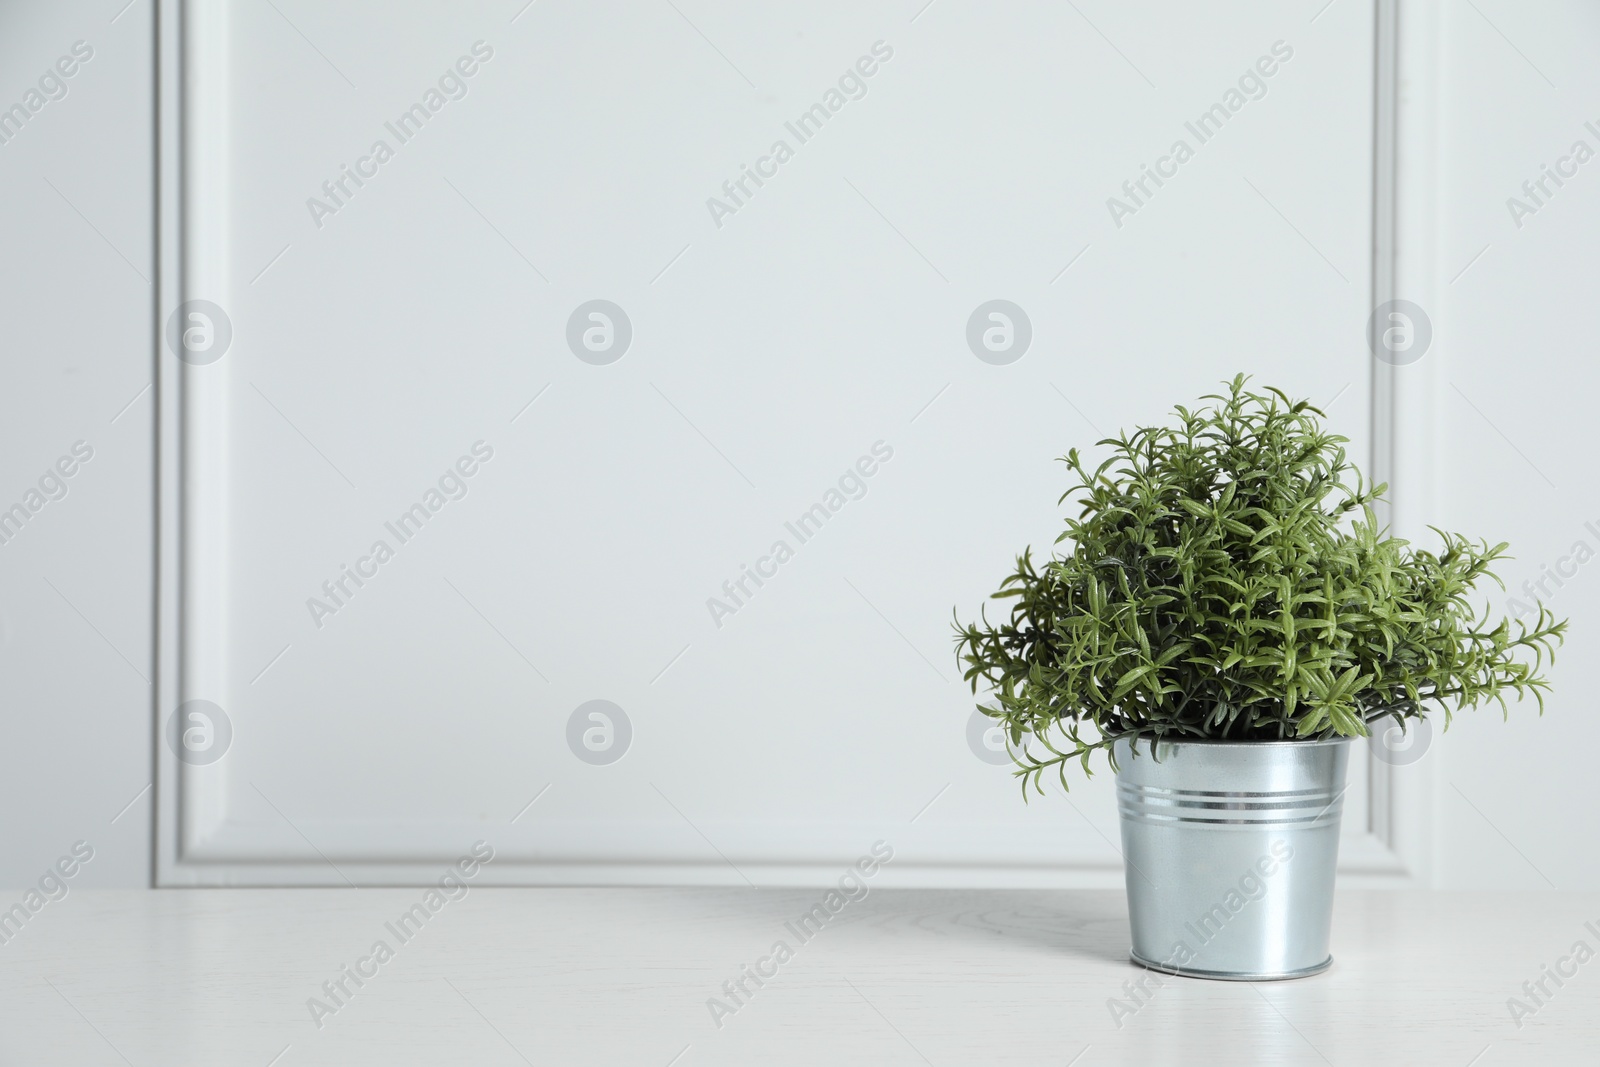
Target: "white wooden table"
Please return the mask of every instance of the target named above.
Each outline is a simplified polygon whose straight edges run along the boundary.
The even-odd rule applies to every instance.
[[[1148,974],[1128,964],[1125,903],[1117,892],[871,890],[804,943],[786,926],[822,899],[822,890],[520,890],[476,888],[443,906],[403,942],[388,925],[424,897],[418,889],[74,892],[42,909],[0,949],[0,1061],[6,1064],[131,1064],[137,1067],[398,1064],[833,1064],[1445,1064],[1600,1064],[1600,959],[1559,965],[1576,972],[1517,1027],[1506,1002],[1537,981],[1581,940],[1600,951],[1600,895],[1465,895],[1341,892],[1330,972],[1304,981],[1257,985],[1169,979],[1137,1005],[1124,984]],[[781,939],[794,953],[774,974],[736,1003],[721,988],[761,961]],[[370,976],[340,1003],[321,988],[362,961]],[[707,1001],[715,996],[734,1010],[715,1025]],[[368,957],[380,939],[395,951],[385,963]],[[327,1006],[319,1028],[307,1001],[314,996]]]

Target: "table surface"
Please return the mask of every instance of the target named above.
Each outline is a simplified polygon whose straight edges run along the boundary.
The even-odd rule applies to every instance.
[[[454,901],[418,889],[79,891],[45,905],[0,947],[0,1063],[13,1064],[249,1065],[474,1064],[903,1064],[1457,1064],[1600,1064],[1600,961],[1570,956],[1578,941],[1600,951],[1600,896],[1343,891],[1338,895],[1331,970],[1303,981],[1252,984],[1169,978],[1133,997],[1127,984],[1149,973],[1129,965],[1126,908],[1120,892],[871,889],[804,941],[787,925],[823,899],[819,889],[472,889]],[[734,1000],[722,988],[756,965],[772,975]],[[1550,996],[1532,1000],[1522,986],[1543,979]],[[419,903],[426,918],[400,928],[398,919]],[[1515,996],[1530,1010],[1518,1021],[1507,1004]],[[783,962],[769,955],[780,940],[793,951]],[[1554,984],[1544,967],[1576,972]]]

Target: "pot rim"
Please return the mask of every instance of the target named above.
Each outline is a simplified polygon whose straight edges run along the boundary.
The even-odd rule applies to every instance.
[[[1274,740],[1248,740],[1201,738],[1187,738],[1177,739],[1148,737],[1142,734],[1117,734],[1113,743],[1128,742],[1136,746],[1140,742],[1145,742],[1147,747],[1152,744],[1176,745],[1219,746],[1247,748],[1283,746],[1312,747],[1350,743],[1358,738],[1340,736],[1315,740],[1282,739]]]

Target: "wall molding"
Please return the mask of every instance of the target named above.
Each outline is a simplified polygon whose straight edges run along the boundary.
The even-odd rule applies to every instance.
[[[478,838],[493,838],[489,826],[305,823],[295,828],[240,821],[227,810],[228,761],[204,768],[179,762],[163,737],[167,717],[186,699],[226,693],[226,507],[226,425],[221,416],[230,385],[228,361],[197,368],[177,359],[164,340],[166,317],[186,298],[225,300],[230,285],[225,226],[229,192],[222,156],[228,142],[228,5],[160,0],[157,12],[158,490],[156,877],[157,885],[378,885],[426,883]],[[1417,301],[1427,275],[1424,219],[1408,205],[1427,204],[1425,162],[1396,150],[1431,121],[1430,105],[1412,89],[1401,107],[1401,74],[1432,73],[1411,34],[1420,15],[1398,12],[1396,0],[1377,0],[1374,59],[1373,304],[1400,292]],[[742,852],[736,869],[678,826],[677,837],[663,831],[666,847],[612,860],[585,849],[534,849],[508,834],[481,880],[505,885],[826,884],[850,858],[798,847],[785,857]],[[1066,862],[1025,862],[997,857],[982,826],[921,844],[917,833],[881,834],[906,848],[884,875],[885,884],[978,887],[1121,886],[1122,864],[1095,840]],[[1432,779],[1428,761],[1397,769],[1369,753],[1369,817],[1365,833],[1347,834],[1341,857],[1341,878],[1360,885],[1426,885],[1430,872]],[[1370,359],[1374,476],[1395,486],[1390,519],[1403,536],[1426,511],[1427,426],[1414,418],[1421,400],[1417,378]]]

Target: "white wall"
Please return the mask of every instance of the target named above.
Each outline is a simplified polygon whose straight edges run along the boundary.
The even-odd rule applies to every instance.
[[[806,879],[879,836],[901,844],[907,882],[1078,884],[1118,879],[1108,778],[1023,810],[1004,771],[976,760],[963,733],[970,706],[948,656],[949,605],[969,613],[1022,543],[1047,544],[1056,527],[1054,454],[1193,397],[1239,367],[1326,402],[1362,460],[1370,453],[1371,5],[1245,6],[1199,15],[1052,6],[792,5],[754,14],[711,3],[672,8],[477,4],[405,24],[354,8],[208,4],[190,30],[213,44],[193,73],[210,85],[187,200],[196,268],[189,292],[226,305],[237,332],[223,361],[187,370],[163,351],[162,375],[190,389],[197,526],[185,693],[228,708],[236,746],[215,766],[186,768],[188,858],[162,843],[164,882],[405,879],[476,835],[503,849],[507,881],[721,881]],[[148,884],[154,814],[148,793],[110,823],[152,776],[154,393],[112,418],[152,377],[154,255],[151,3],[95,15],[15,4],[0,13],[0,61],[13,97],[79,38],[95,56],[0,154],[5,249],[7,503],[81,437],[96,456],[0,555],[14,758],[2,883],[22,884],[80,837],[98,848],[86,881]],[[1439,107],[1404,117],[1438,132],[1440,155],[1419,196],[1418,140],[1402,139],[1402,210],[1420,203],[1401,227],[1402,277],[1434,315],[1435,347],[1401,384],[1408,471],[1406,516],[1514,541],[1516,583],[1600,521],[1582,448],[1583,175],[1518,232],[1502,201],[1582,129],[1591,18],[1576,4],[1531,17],[1478,5],[1559,86],[1555,91],[1469,6],[1407,8],[1441,20]],[[1552,806],[1582,813],[1587,727],[1573,692],[1583,658],[1588,568],[1552,601],[1576,618],[1549,715],[1463,719],[1396,783],[1425,787],[1431,842],[1411,873],[1445,886],[1597,886],[1600,861],[1540,821]],[[720,630],[703,602],[879,438],[896,448],[869,490]],[[869,89],[719,229],[703,202],[879,38],[896,49]],[[304,603],[479,438],[497,449],[471,487],[320,629]],[[319,229],[304,201],[479,38],[497,51],[431,125]],[[1104,201],[1280,38],[1295,59],[1138,214],[1115,227]],[[1036,333],[1030,354],[1006,368],[979,363],[962,337],[972,307],[1000,295],[1027,307]],[[626,306],[636,339],[617,364],[590,367],[566,349],[567,315],[594,296]],[[566,748],[567,717],[595,697],[629,709],[635,746],[613,766],[584,765]],[[1346,851],[1375,872],[1389,853],[1368,831],[1362,765]]]
[[[0,107],[11,107],[81,40],[93,54],[64,81],[66,96],[46,103],[0,150],[0,382],[0,508],[21,502],[48,469],[82,440],[94,455],[66,481],[67,495],[43,505],[0,550],[0,677],[4,678],[6,750],[0,800],[7,814],[0,856],[0,885],[30,883],[80,839],[96,851],[77,879],[79,885],[138,886],[151,881],[151,793],[128,805],[152,781],[153,420],[151,322],[153,294],[152,5],[141,1],[115,19],[120,4],[0,4]]]
[[[1450,3],[1440,11],[1437,196],[1431,305],[1439,337],[1423,381],[1435,418],[1434,508],[1440,524],[1511,542],[1516,557],[1501,572],[1514,593],[1571,554],[1577,542],[1600,551],[1600,476],[1596,472],[1594,428],[1600,378],[1592,355],[1596,280],[1600,275],[1600,162],[1591,161],[1552,195],[1518,226],[1506,201],[1513,196],[1537,207],[1520,187],[1583,143],[1600,153],[1600,100],[1600,74],[1591,62],[1600,33],[1600,11],[1582,2],[1529,5],[1478,1],[1478,8]],[[1588,673],[1600,650],[1600,565],[1590,561],[1559,587],[1547,581],[1549,607],[1572,619],[1572,633],[1551,676],[1556,689],[1541,720],[1532,704],[1514,708],[1507,723],[1494,708],[1460,718],[1439,744],[1440,766],[1436,806],[1438,877],[1443,885],[1466,887],[1592,889],[1600,882],[1600,855],[1596,854],[1595,756],[1600,740]],[[1494,604],[1505,611],[1508,596],[1495,591]]]

